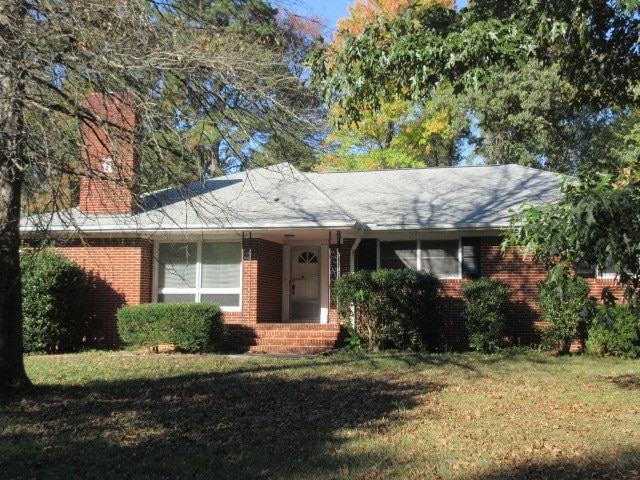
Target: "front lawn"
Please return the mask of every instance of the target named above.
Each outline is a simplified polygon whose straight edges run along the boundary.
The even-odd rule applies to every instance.
[[[582,357],[560,358],[536,354],[507,356],[382,354],[357,356],[339,355],[308,360],[236,359],[206,355],[136,355],[119,353],[27,357],[27,371],[38,388],[32,396],[0,401],[0,479],[21,478],[56,479],[75,478],[206,478],[367,479],[390,478],[479,479],[518,478],[640,478],[640,362]]]

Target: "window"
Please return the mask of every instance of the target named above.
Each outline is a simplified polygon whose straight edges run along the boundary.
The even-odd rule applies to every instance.
[[[576,275],[580,277],[587,278],[613,278],[617,275],[616,271],[614,267],[609,267],[599,271],[596,267],[587,265],[588,264],[580,263],[576,267]]]
[[[211,302],[216,303],[228,310],[240,309],[241,285],[241,272],[242,254],[240,242],[202,242],[200,243],[160,243],[158,251],[158,302]]]
[[[420,269],[424,271],[432,272],[439,277],[457,277],[460,275],[459,248],[459,243],[456,239],[452,241],[420,241],[421,262]]]
[[[417,269],[417,245],[416,241],[395,241],[393,242],[380,242],[380,268],[388,268],[392,269],[405,268]]]
[[[301,264],[317,264],[318,262],[318,258],[317,256],[314,252],[306,251],[300,254],[298,258],[298,263]]]
[[[442,278],[478,278],[480,274],[480,243],[479,238],[464,238],[452,240],[423,240],[401,241],[379,241],[379,268],[409,268],[432,272]]]

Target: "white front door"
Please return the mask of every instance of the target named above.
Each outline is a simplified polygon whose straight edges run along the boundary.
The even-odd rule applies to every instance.
[[[318,322],[320,315],[320,247],[292,247],[290,259],[291,270],[290,281],[290,320],[295,321]]]

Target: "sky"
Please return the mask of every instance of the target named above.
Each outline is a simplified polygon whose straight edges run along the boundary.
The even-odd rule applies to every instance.
[[[348,7],[354,4],[356,0],[298,0],[295,4],[299,5],[299,11],[304,15],[317,15],[326,19],[328,24],[328,29],[330,32],[334,30],[338,19],[348,16]],[[466,6],[467,0],[457,0],[457,7],[460,8]]]

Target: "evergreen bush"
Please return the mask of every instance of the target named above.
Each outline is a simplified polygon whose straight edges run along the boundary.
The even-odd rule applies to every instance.
[[[338,299],[340,313],[345,318],[354,318],[354,330],[370,350],[376,350],[390,348],[418,351],[436,347],[438,339],[438,324],[437,305],[441,283],[435,275],[425,272],[419,272],[409,269],[383,269],[375,271],[362,271],[345,275],[336,281],[334,292]]]
[[[185,352],[199,352],[216,350],[224,340],[226,332],[222,319],[220,307],[210,303],[151,303],[147,304],[121,307],[117,313],[118,331],[124,342],[134,347],[147,346],[153,348],[157,348],[159,344],[172,344],[179,350]]]
[[[38,251],[28,251],[21,254],[22,289],[23,301],[23,340],[25,352],[39,352],[52,353],[75,350],[83,344],[80,329],[83,322],[83,288],[87,279],[83,269],[71,261],[50,249],[45,249]]]
[[[470,281],[464,285],[462,291],[467,303],[464,313],[465,325],[469,334],[469,346],[476,351],[491,352],[501,348],[504,344],[504,334],[506,323],[506,312],[509,302],[510,288],[507,283],[496,279],[483,278],[476,280]]]
[[[601,356],[608,355],[627,357],[640,357],[640,328],[638,310],[627,305],[599,305],[592,320],[587,334],[586,349],[588,353]]]
[[[566,269],[553,269],[547,279],[539,283],[540,307],[542,311],[541,319],[550,325],[541,328],[542,341],[541,346],[546,349],[553,350],[561,354],[568,353],[573,341],[586,335],[586,325],[592,315],[593,307],[593,302],[589,297],[589,285],[583,278],[571,276]]]

